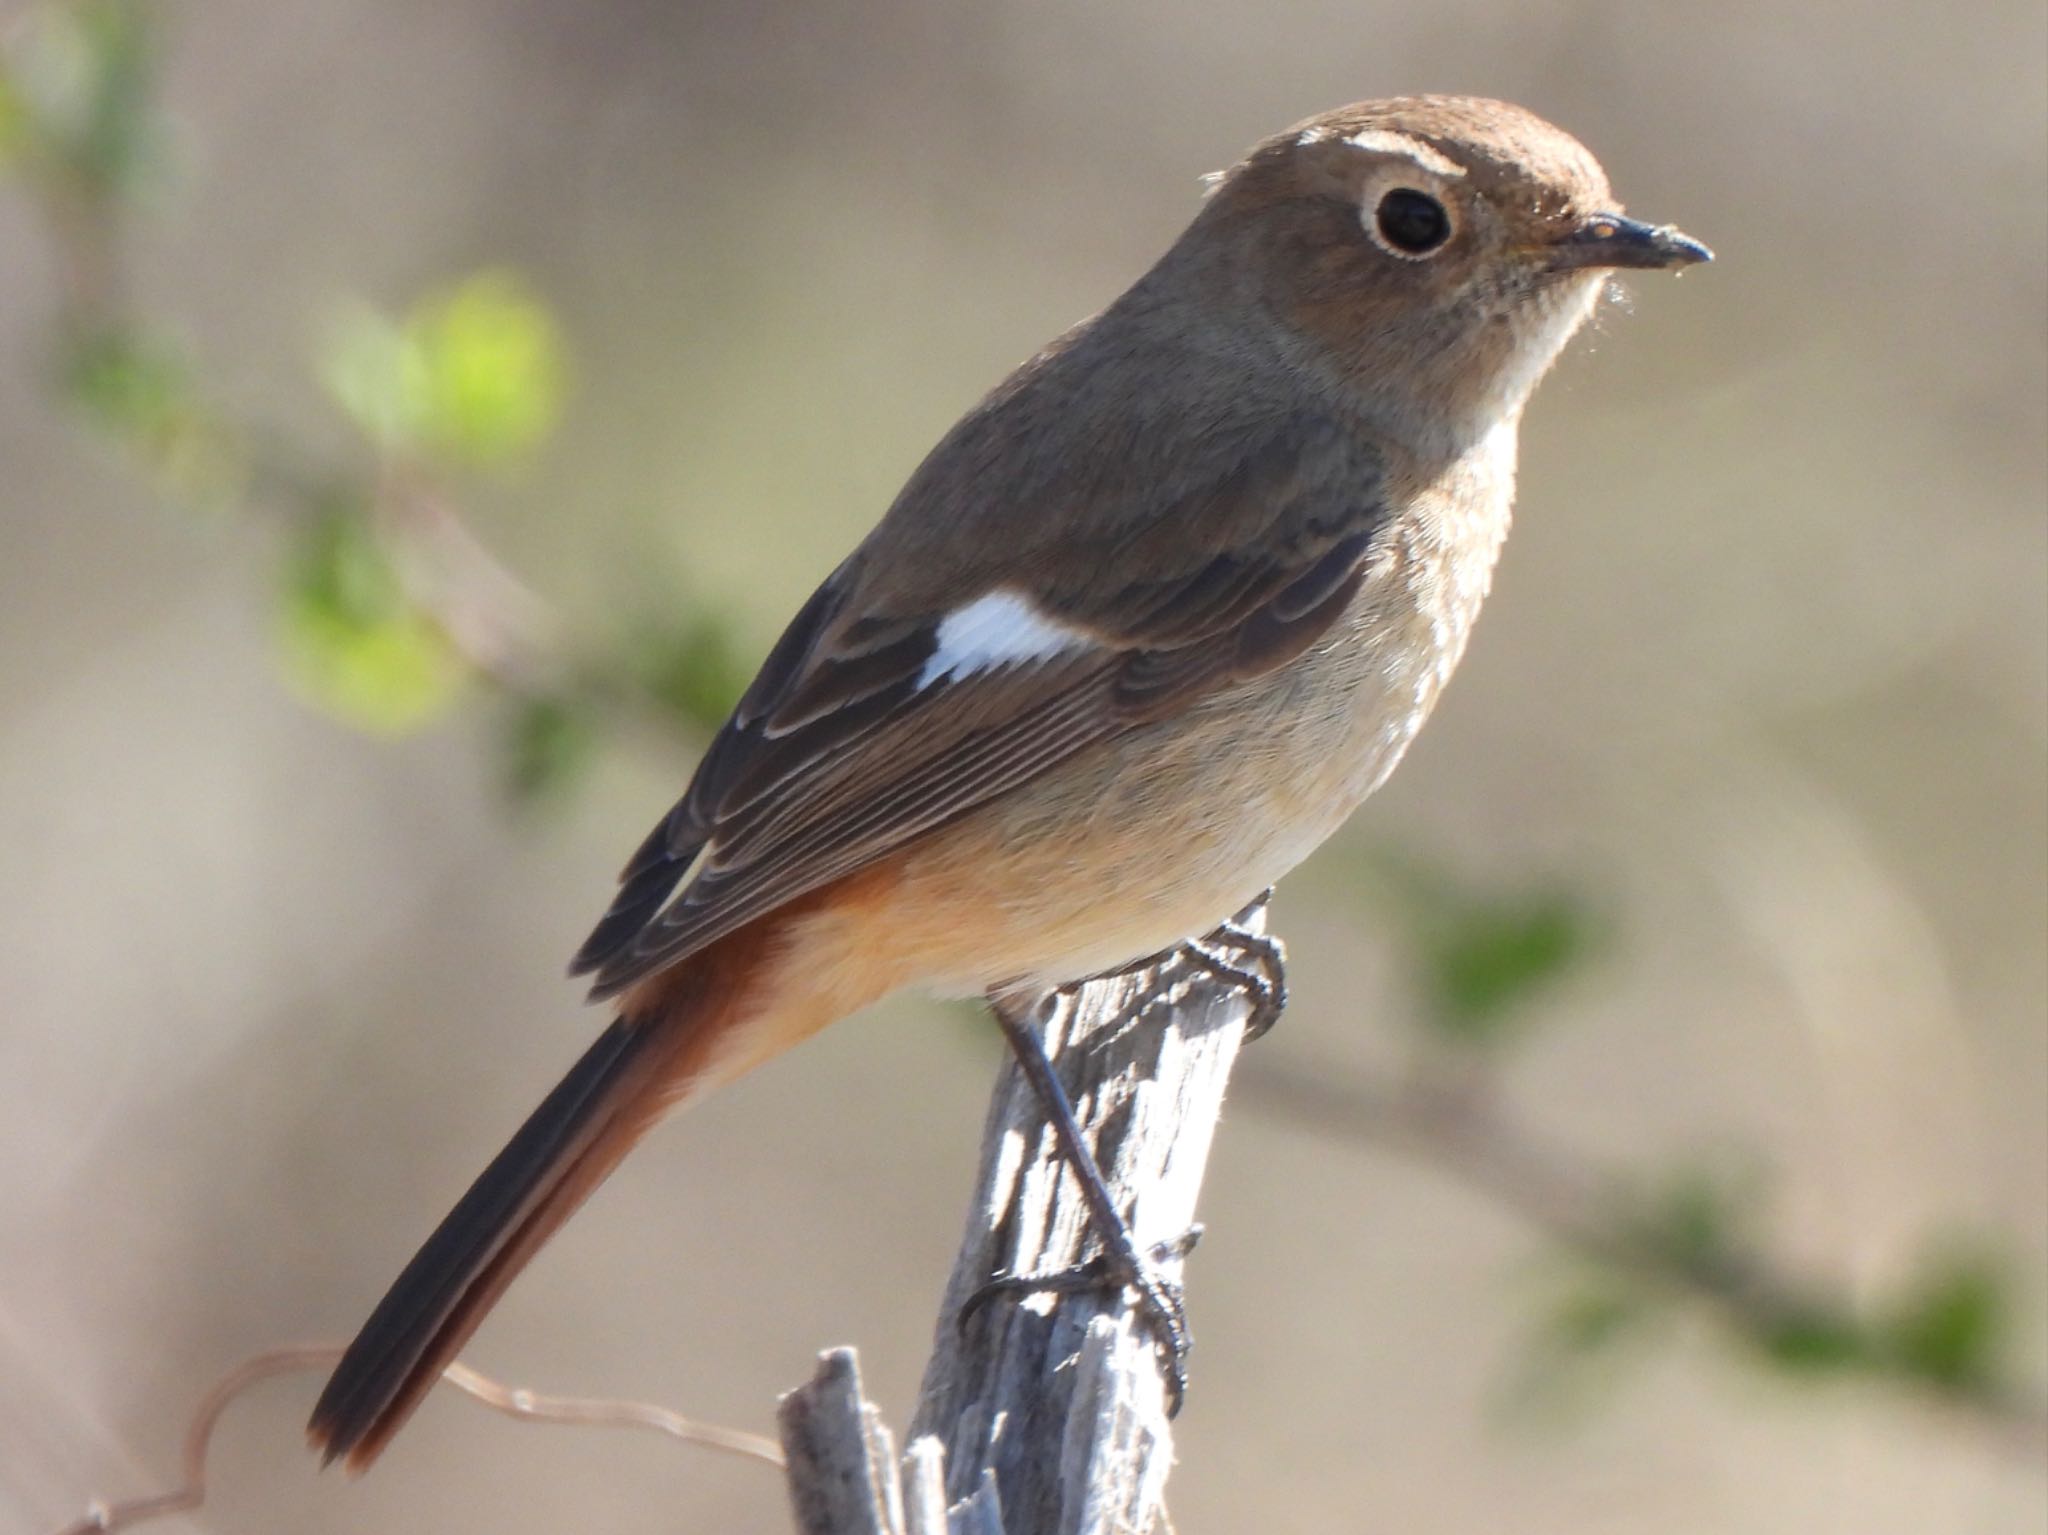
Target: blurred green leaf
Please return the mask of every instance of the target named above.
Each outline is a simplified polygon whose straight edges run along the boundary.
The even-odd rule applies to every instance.
[[[601,739],[589,706],[565,695],[516,700],[507,725],[504,742],[506,787],[515,800],[526,804],[555,797],[567,790],[589,768]]]
[[[1768,1362],[1792,1374],[1818,1376],[1868,1367],[1872,1356],[1866,1331],[1846,1309],[1814,1298],[1758,1319],[1749,1334]]]
[[[1581,1355],[1603,1350],[1617,1343],[1648,1318],[1652,1308],[1646,1297],[1637,1291],[1588,1285],[1568,1294],[1551,1312],[1544,1325],[1544,1332],[1551,1345],[1564,1354]]]
[[[1651,1207],[1646,1227],[1666,1255],[1685,1268],[1698,1272],[1721,1265],[1733,1251],[1739,1219],[1736,1203],[1731,1191],[1705,1172],[1689,1172],[1674,1178]]]
[[[330,323],[319,350],[318,372],[331,397],[363,434],[388,456],[410,450],[418,444],[429,409],[428,368],[417,339],[376,310],[360,305],[341,310]]]
[[[296,689],[318,706],[358,728],[382,734],[401,734],[424,725],[448,706],[464,678],[464,669],[437,627],[407,602],[399,578],[364,516],[352,507],[321,514],[304,529],[290,558],[281,619],[286,675]]]
[[[1430,1011],[1437,1025],[1447,1033],[1482,1042],[1495,1037],[1525,1003],[1582,962],[1592,947],[1593,925],[1583,903],[1559,891],[1523,897],[1474,902],[1435,924],[1423,937],[1422,956]]]
[[[140,0],[76,0],[36,7],[26,18],[10,55],[1,116],[13,124],[0,133],[18,152],[35,151],[44,170],[73,191],[92,197],[129,195],[144,185],[162,165],[165,136],[151,99],[159,52],[149,7]]]
[[[480,272],[418,307],[405,329],[423,370],[423,430],[427,446],[453,461],[473,467],[497,466],[528,451],[545,438],[555,424],[564,383],[559,331],[551,313],[518,278],[505,271]]]
[[[1658,1261],[1715,1287],[1735,1276],[1753,1235],[1762,1194],[1761,1180],[1746,1170],[1717,1165],[1683,1167],[1664,1175],[1644,1193],[1633,1196],[1620,1221],[1630,1243],[1649,1251]]]
[[[731,624],[715,613],[699,612],[679,627],[645,626],[631,646],[633,662],[644,687],[662,704],[694,728],[705,733],[716,730],[732,712],[752,675],[737,653]]]
[[[64,396],[94,426],[135,457],[160,492],[192,505],[211,508],[227,504],[240,492],[247,468],[239,442],[204,402],[183,352],[163,339],[132,329],[107,327],[71,334],[61,348],[59,374]]]
[[[1500,1405],[1519,1418],[1570,1416],[1621,1384],[1625,1366],[1641,1357],[1643,1347],[1668,1320],[1668,1308],[1650,1291],[1630,1283],[1624,1275],[1600,1271],[1580,1275],[1538,1319],[1526,1338],[1519,1363],[1507,1376]]]
[[[1930,1260],[1923,1274],[1877,1326],[1886,1354],[1899,1371],[1949,1389],[1986,1387],[1995,1383],[2007,1337],[2010,1312],[2009,1284],[1997,1265],[1979,1254],[1952,1253]]]
[[[120,438],[149,440],[161,437],[194,412],[196,395],[190,371],[176,349],[161,339],[127,328],[103,328],[70,336],[61,351],[60,377],[66,396],[98,426]]]
[[[1365,863],[1375,887],[1405,931],[1420,997],[1422,1018],[1434,1031],[1466,1045],[1500,1044],[1530,1004],[1557,981],[1584,965],[1598,950],[1606,936],[1606,922],[1585,897],[1567,886],[1550,884],[1515,893],[1470,889],[1440,866],[1397,849],[1382,847],[1369,854]]]
[[[555,425],[563,384],[563,367],[557,327],[550,313],[513,274],[485,270],[418,304],[402,324],[364,305],[344,310],[332,322],[320,348],[319,372],[330,394],[362,432],[387,455],[422,454],[465,469],[503,467],[539,444]]]

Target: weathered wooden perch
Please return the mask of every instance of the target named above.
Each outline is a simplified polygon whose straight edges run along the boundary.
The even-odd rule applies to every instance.
[[[908,1451],[900,1461],[878,1411],[862,1398],[852,1350],[828,1352],[813,1379],[784,1400],[781,1418],[791,1491],[802,1535],[1149,1535],[1164,1527],[1164,1488],[1173,1458],[1167,1375],[1151,1324],[1127,1291],[994,1296],[962,1324],[963,1304],[994,1275],[1058,1273],[1093,1251],[1084,1204],[1036,1098],[1015,1062],[1006,1059],[995,1086],[967,1228],[939,1315]],[[1246,998],[1178,955],[1156,971],[1097,981],[1049,1001],[1045,1035],[1084,1131],[1141,1247],[1159,1251],[1166,1275],[1178,1280],[1216,1122],[1250,1011]],[[1263,932],[1263,910],[1245,924]]]

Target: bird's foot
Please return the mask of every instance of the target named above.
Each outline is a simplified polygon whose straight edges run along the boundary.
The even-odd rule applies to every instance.
[[[1186,942],[1178,952],[1186,964],[1222,981],[1246,998],[1249,1008],[1243,1040],[1248,1043],[1265,1035],[1278,1021],[1288,1002],[1285,974],[1285,945],[1280,939],[1251,929],[1250,920],[1264,909],[1272,894],[1270,889],[1209,934]]]
[[[1160,1265],[1185,1258],[1199,1240],[1203,1228],[1197,1223],[1178,1238],[1154,1246],[1149,1257],[1126,1256],[1107,1250],[1067,1268],[1045,1272],[997,1275],[976,1289],[960,1308],[959,1323],[964,1328],[984,1306],[1003,1295],[1095,1293],[1128,1289],[1135,1294],[1139,1309],[1153,1330],[1167,1368],[1168,1417],[1176,1416],[1185,1399],[1188,1376],[1187,1364],[1193,1341],[1187,1317],[1183,1284],[1162,1272]]]
[[[1149,1020],[1154,1012],[1180,1001],[1193,975],[1205,975],[1223,982],[1248,1001],[1249,1010],[1243,1042],[1250,1043],[1270,1031],[1285,1010],[1289,996],[1284,972],[1286,952],[1283,940],[1251,929],[1250,920],[1265,908],[1273,893],[1270,888],[1210,933],[1060,989],[1068,997],[1090,982],[1148,972],[1144,990],[1113,1031],[1090,1042],[1092,1048],[1103,1048]]]

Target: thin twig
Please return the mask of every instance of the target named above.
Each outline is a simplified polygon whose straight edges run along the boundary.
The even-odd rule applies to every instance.
[[[277,1376],[331,1367],[344,1352],[339,1345],[310,1345],[271,1349],[242,1362],[220,1379],[200,1402],[189,1421],[183,1455],[183,1481],[173,1489],[120,1503],[92,1502],[83,1516],[57,1530],[53,1535],[102,1535],[200,1508],[207,1498],[207,1460],[214,1431],[227,1406],[253,1386]],[[627,1400],[557,1397],[503,1384],[458,1362],[444,1370],[441,1380],[496,1411],[523,1421],[650,1429],[686,1443],[782,1467],[783,1455],[773,1439],[695,1420],[658,1405]]]
[[[421,470],[394,468],[381,477],[376,498],[381,527],[405,587],[406,600],[431,619],[454,650],[478,674],[513,695],[539,696],[565,689],[576,680],[558,620],[546,602],[494,555],[468,526],[452,499]]]

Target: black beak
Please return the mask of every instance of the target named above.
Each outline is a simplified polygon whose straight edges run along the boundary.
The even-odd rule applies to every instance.
[[[1706,246],[1669,225],[1652,225],[1614,214],[1592,214],[1552,247],[1553,269],[1561,271],[1603,267],[1612,268],[1667,269],[1713,260],[1713,252]]]

